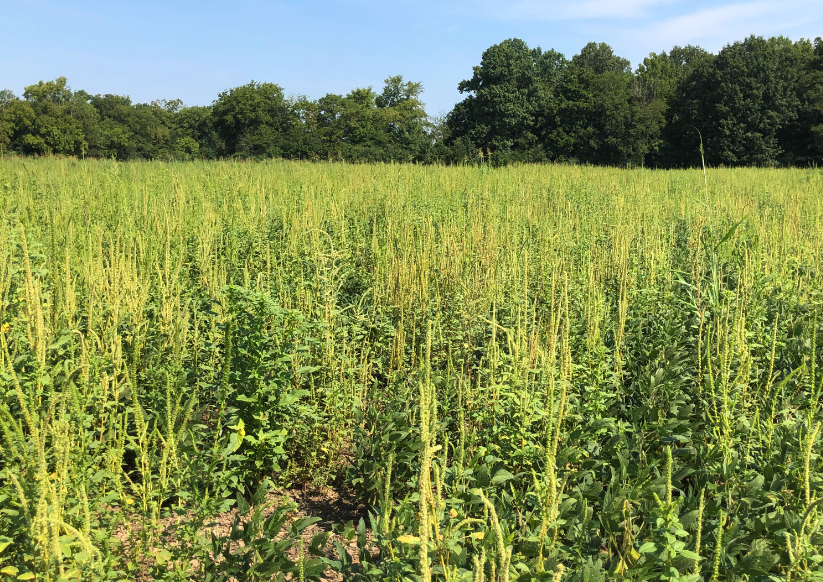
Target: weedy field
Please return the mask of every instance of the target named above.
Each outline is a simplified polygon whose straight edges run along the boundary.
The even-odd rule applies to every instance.
[[[331,575],[348,580],[398,581],[823,580],[823,437],[821,430],[823,293],[823,171],[813,170],[652,171],[543,166],[496,169],[288,163],[126,163],[10,159],[0,164],[0,580],[317,580]],[[364,503],[363,518],[324,529],[296,513],[285,493],[302,490],[344,492]]]

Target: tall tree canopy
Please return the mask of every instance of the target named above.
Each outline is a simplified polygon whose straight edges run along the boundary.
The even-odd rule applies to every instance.
[[[691,165],[696,163],[696,153],[701,133],[705,143],[706,158],[709,164],[743,165],[771,165],[787,160],[787,152],[780,140],[781,133],[798,119],[800,104],[798,81],[804,73],[801,52],[788,38],[780,37],[766,39],[753,35],[745,40],[728,45],[714,58],[701,60],[678,86],[668,113],[667,141],[671,144],[673,155],[670,165]]]
[[[280,156],[286,148],[283,138],[288,133],[294,120],[293,113],[281,87],[273,83],[258,83],[253,81],[248,84],[222,92],[214,103],[212,114],[215,129],[225,145],[225,154],[247,156],[257,155]]]
[[[613,49],[604,43],[590,43],[578,54],[573,57],[560,85],[555,126],[547,139],[560,159],[569,159],[592,164],[623,165],[630,163],[641,165],[647,152],[650,136],[656,129],[655,121],[643,101],[634,91],[634,80],[629,61],[614,54]]]
[[[540,48],[530,49],[521,39],[509,39],[488,49],[483,53],[480,66],[475,66],[472,78],[459,83],[458,90],[468,96],[448,115],[448,124],[453,140],[466,140],[476,147],[506,154],[513,151],[523,154],[534,148],[539,142],[538,136],[551,109],[556,86],[567,64],[564,56],[552,50],[543,52]]]
[[[84,155],[88,146],[82,120],[72,115],[77,106],[65,77],[61,77],[53,81],[41,82],[26,87],[23,95],[25,103],[18,102],[9,104],[8,113],[4,112],[3,117],[9,120],[12,126],[10,130],[11,136],[10,141],[25,153],[42,154]]]
[[[692,45],[649,54],[635,70],[607,44],[590,42],[569,60],[557,51],[530,47],[521,39],[508,39],[485,50],[470,78],[457,83],[463,98],[443,119],[431,119],[422,100],[423,85],[397,75],[386,78],[380,92],[371,87],[357,87],[345,94],[329,93],[317,99],[287,95],[277,84],[253,82],[221,92],[210,106],[187,107],[178,99],[135,104],[128,96],[71,91],[64,77],[26,87],[21,99],[8,90],[0,90],[0,151],[18,154],[88,156],[119,159],[282,158],[355,162],[506,163],[556,161],[619,166],[684,167],[701,165],[699,146],[702,137],[708,164],[774,166],[823,164],[823,40],[752,37],[727,45],[716,55]]]
[[[799,63],[799,74],[796,80],[796,92],[799,103],[796,118],[785,125],[781,130],[778,138],[784,149],[782,161],[786,163],[803,165],[811,163],[820,164],[823,159],[823,41],[819,37],[814,43],[803,40],[795,44]]]
[[[429,132],[431,125],[420,98],[423,88],[421,83],[405,81],[400,75],[387,78],[381,94],[376,93],[371,87],[357,88],[345,95],[328,94],[316,101],[303,98],[295,101],[295,109],[301,122],[294,140],[297,155],[302,158],[354,161],[420,161],[425,159],[432,144]]]

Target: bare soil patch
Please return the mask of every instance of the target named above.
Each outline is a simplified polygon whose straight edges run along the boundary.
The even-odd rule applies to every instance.
[[[319,489],[304,488],[285,490],[273,490],[266,497],[268,507],[263,513],[267,518],[276,507],[290,501],[296,504],[297,510],[290,515],[278,538],[285,538],[292,523],[305,517],[318,517],[320,521],[308,527],[302,534],[304,549],[308,547],[311,540],[317,534],[331,532],[334,524],[345,524],[350,521],[356,526],[361,518],[366,519],[366,508],[359,500],[351,488],[342,486]],[[122,543],[127,553],[137,544],[144,526],[138,516],[126,517],[115,532],[115,538]],[[202,536],[213,534],[219,537],[229,535],[238,510],[234,508],[208,520],[208,525],[200,530]],[[159,525],[159,542],[151,553],[155,553],[177,542],[173,530],[191,516],[182,515],[161,519]],[[333,541],[337,540],[347,549],[355,564],[359,562],[359,550],[354,540],[348,541],[333,532],[325,549],[327,558],[337,559]],[[134,578],[140,582],[151,580],[150,570],[153,558],[145,555]],[[324,579],[335,582],[344,580],[339,573],[327,569]],[[298,554],[296,548],[290,552],[289,559],[296,559]]]

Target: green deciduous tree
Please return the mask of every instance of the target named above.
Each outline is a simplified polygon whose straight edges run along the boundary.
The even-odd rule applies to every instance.
[[[688,45],[684,47],[675,46],[669,52],[651,53],[636,69],[634,86],[636,95],[646,104],[646,113],[651,124],[646,162],[652,166],[665,166],[669,155],[669,145],[663,138],[667,112],[680,84],[700,61],[713,57],[710,53],[699,47]]]
[[[28,127],[33,121],[34,113],[30,105],[19,100],[10,89],[5,89],[0,92],[0,152],[5,152],[9,147],[18,131]]]
[[[382,92],[378,94],[370,87],[354,89],[346,95],[328,94],[314,102],[305,97],[294,100],[292,107],[296,119],[290,139],[291,156],[317,160],[322,159],[358,162],[416,161],[425,159],[431,146],[430,123],[420,98],[423,90],[421,83],[405,81],[400,75],[387,78]]]
[[[136,156],[136,149],[134,145],[134,133],[130,126],[133,108],[130,97],[108,94],[93,96],[90,101],[100,115],[100,120],[96,137],[91,144],[90,154],[97,157],[112,158],[123,160]]]
[[[382,148],[388,143],[388,137],[385,133],[376,110],[376,101],[377,95],[371,87],[354,89],[340,101],[340,114],[338,119],[339,127],[342,131],[341,141],[343,145],[346,159],[357,161],[380,161],[383,157]]]
[[[253,82],[221,92],[211,106],[185,107],[179,99],[136,104],[126,95],[92,95],[69,88],[64,77],[27,87],[21,100],[8,90],[0,91],[0,149],[21,154],[90,156],[119,159],[187,159],[232,157],[259,158],[267,157],[356,162],[494,163],[562,161],[607,165],[693,166],[702,163],[697,147],[702,133],[708,163],[732,165],[806,165],[823,163],[823,42],[752,36],[713,55],[696,46],[685,46],[650,54],[635,70],[605,43],[589,43],[570,60],[554,50],[533,49],[516,37],[487,48],[470,77],[457,85],[464,98],[442,120],[428,117],[422,99],[423,85],[398,75],[387,77],[380,93],[369,87],[356,88],[347,94],[329,94],[315,100],[304,97],[286,97],[278,84]]]
[[[338,138],[334,134],[342,95],[328,94],[317,100],[312,100],[305,96],[297,98],[293,103],[292,108],[297,120],[294,125],[290,140],[296,152],[294,157],[317,161],[323,159],[331,160],[336,157],[337,148],[332,146],[338,143]]]
[[[211,159],[218,157],[225,147],[214,126],[212,108],[208,106],[194,106],[181,108],[176,115],[176,122],[178,146],[188,157]]]
[[[85,138],[83,121],[73,115],[75,110],[72,106],[72,93],[64,76],[49,82],[41,81],[37,84],[25,87],[24,96],[34,114],[31,122],[18,127],[15,138],[16,144],[24,153],[43,155],[57,154],[66,155],[83,155],[87,149],[88,144]],[[23,118],[27,117],[23,111],[19,112]]]
[[[637,90],[648,103],[657,99],[667,103],[674,95],[680,82],[700,61],[711,58],[711,54],[698,46],[688,45],[684,47],[675,46],[669,52],[651,53],[638,67],[636,74]]]
[[[388,136],[389,148],[387,154],[391,160],[412,161],[423,159],[432,141],[429,131],[432,126],[425,111],[425,107],[420,98],[423,92],[423,85],[419,82],[404,81],[403,75],[387,77],[381,94],[377,96],[375,102]]]
[[[752,35],[744,41],[726,45],[715,58],[701,60],[678,86],[668,116],[667,139],[672,148],[671,165],[696,165],[701,162],[697,152],[699,128],[705,142],[707,161],[712,164],[741,165],[774,165],[785,158],[779,139],[782,131],[797,119],[800,102],[797,89],[797,81],[801,71],[802,59],[790,40],[784,37],[766,39]]]
[[[245,85],[222,92],[213,104],[212,117],[215,130],[225,145],[225,154],[245,157],[256,156],[281,156],[286,148],[283,137],[287,135],[294,120],[294,114],[285,97],[282,88],[272,83],[258,83],[253,81]]]
[[[796,119],[785,125],[779,134],[779,141],[783,152],[782,161],[787,164],[796,165],[819,164],[823,163],[823,39],[817,38],[813,43],[807,40],[801,40],[794,44],[799,61],[799,71],[796,83],[796,90],[799,103]]]
[[[2,89],[0,92],[0,112],[10,103],[14,101],[18,100],[18,97],[14,94],[12,90],[8,89]]]
[[[132,104],[130,97],[108,94],[91,97],[90,102],[101,117],[96,138],[92,143],[92,150],[96,156],[120,159],[173,159],[190,157],[191,151],[198,152],[199,146],[186,141],[184,136],[177,136],[177,117],[183,106],[180,100],[167,101],[163,100],[147,104]]]
[[[510,39],[491,47],[484,52],[479,66],[475,66],[473,77],[458,84],[458,91],[467,95],[447,117],[452,143],[468,141],[478,148],[489,149],[497,156],[526,156],[535,149],[542,149],[539,135],[552,108],[556,86],[567,64],[564,56],[553,50],[530,49],[521,39]]]
[[[606,44],[589,43],[581,52],[573,58],[560,83],[555,122],[547,141],[560,157],[586,163],[611,165],[642,164],[658,125],[653,114],[634,90],[634,80],[629,61],[614,54],[613,50]]]

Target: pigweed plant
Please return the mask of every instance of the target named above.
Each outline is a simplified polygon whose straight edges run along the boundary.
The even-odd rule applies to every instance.
[[[127,163],[5,159],[0,174],[0,580],[318,580],[335,569],[347,580],[476,582],[648,580],[695,581],[823,580],[823,359],[823,172],[757,169],[664,172],[573,167],[452,168],[285,163]],[[369,508],[363,519],[304,540],[311,523],[268,493],[293,486],[352,488]],[[222,530],[211,525],[221,515],[232,524]]]

